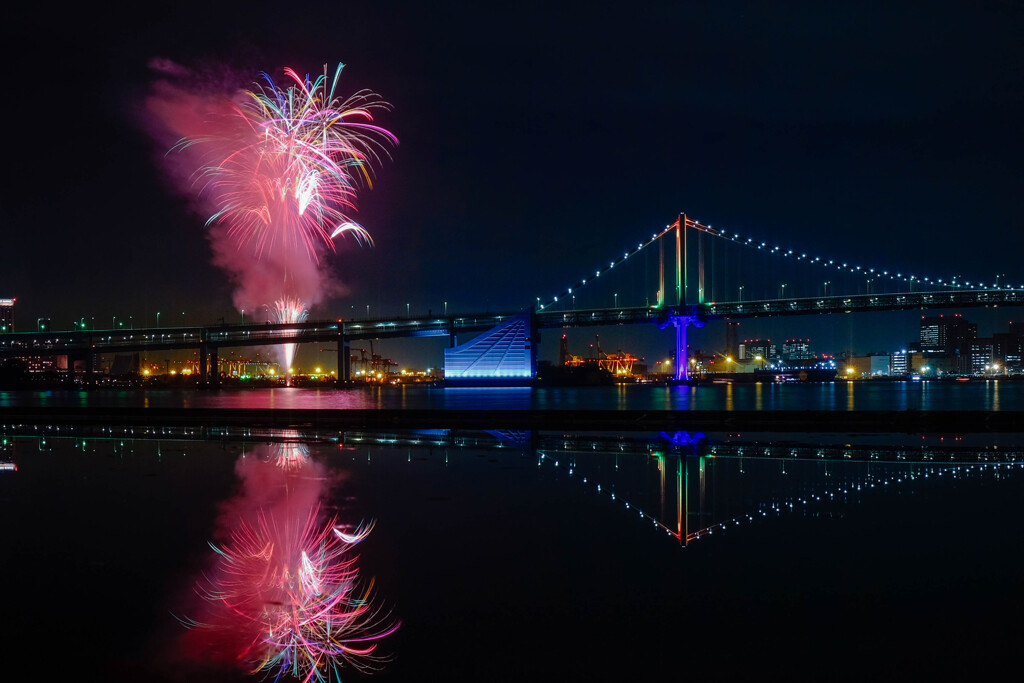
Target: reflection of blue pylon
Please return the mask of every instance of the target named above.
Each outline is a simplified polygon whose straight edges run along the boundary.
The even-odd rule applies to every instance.
[[[687,347],[687,329],[690,324],[701,329],[704,325],[704,321],[700,319],[695,311],[689,315],[669,315],[667,321],[659,325],[659,329],[664,329],[673,324],[676,329],[676,357],[675,380],[690,380]]]
[[[672,434],[665,432],[660,432],[659,437],[667,441],[670,445],[677,446],[690,446],[694,447],[694,453],[696,453],[696,447],[705,437],[704,432],[695,432],[691,434],[685,431],[677,431]]]

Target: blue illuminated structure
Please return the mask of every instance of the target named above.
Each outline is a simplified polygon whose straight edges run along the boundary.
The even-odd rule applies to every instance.
[[[444,369],[446,382],[461,383],[521,383],[532,381],[536,376],[536,349],[533,343],[533,310],[526,310],[521,313],[504,321],[497,326],[483,333],[466,343],[444,351]]]
[[[659,325],[660,329],[665,329],[670,325],[676,328],[676,362],[675,375],[672,381],[679,383],[689,383],[695,380],[690,377],[687,347],[687,328],[691,325],[701,329],[704,325],[704,321],[699,313],[699,307],[694,306],[692,314],[686,315],[670,314],[665,321]]]

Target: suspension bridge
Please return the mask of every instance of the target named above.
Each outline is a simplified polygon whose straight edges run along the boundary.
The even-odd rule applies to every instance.
[[[539,296],[519,311],[323,320],[283,324],[228,324],[164,328],[50,331],[0,334],[0,358],[62,355],[84,361],[90,378],[99,354],[198,349],[200,357],[199,382],[217,385],[219,352],[223,348],[329,342],[337,342],[339,379],[350,378],[351,341],[404,337],[449,337],[444,364],[446,378],[453,381],[528,381],[537,376],[536,331],[540,329],[651,323],[675,332],[675,380],[688,382],[687,330],[702,327],[708,320],[900,310],[1016,306],[1024,305],[1024,284],[1007,282],[1002,275],[978,282],[958,274],[940,277],[827,257],[718,229],[680,213],[676,220],[547,298]],[[466,343],[458,344],[459,335],[476,335]]]

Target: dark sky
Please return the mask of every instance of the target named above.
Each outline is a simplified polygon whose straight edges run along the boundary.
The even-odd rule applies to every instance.
[[[84,316],[109,321],[113,315],[153,324],[156,312],[195,323],[233,317],[230,284],[211,262],[202,219],[167,185],[139,116],[153,77],[146,64],[158,57],[205,69],[320,71],[324,64],[345,63],[344,89],[372,88],[394,106],[380,121],[402,141],[359,202],[359,218],[376,240],[372,250],[343,246],[330,265],[351,292],[312,313],[315,318],[381,312],[460,310],[515,310],[565,287],[673,220],[680,211],[721,228],[882,267],[991,279],[998,272],[1023,281],[1024,3],[1011,1],[913,3],[727,2],[594,5],[520,2],[497,8],[446,8],[444,3],[329,3],[170,3],[135,12],[94,5],[61,13],[50,9],[5,24],[3,40],[8,83],[4,112],[7,179],[0,200],[4,239],[0,267],[0,296],[17,296],[19,328],[47,315],[59,329]],[[782,337],[805,333],[775,324],[764,329]]]

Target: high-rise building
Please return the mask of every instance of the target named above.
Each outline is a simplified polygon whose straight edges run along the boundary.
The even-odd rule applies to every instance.
[[[16,300],[15,298],[5,298],[0,300],[0,333],[15,332],[14,317],[14,307]]]
[[[739,345],[739,352],[738,356],[740,360],[752,360],[758,357],[765,361],[777,358],[777,345],[772,343],[770,339],[763,340],[757,339],[748,339]]]
[[[909,374],[910,366],[910,355],[904,349],[893,353],[890,357],[890,374],[894,376],[900,376]]]
[[[983,374],[994,361],[994,344],[991,338],[973,339],[969,344],[968,352],[971,374]]]
[[[971,340],[977,339],[977,325],[966,321],[959,313],[949,316],[944,315],[934,316],[921,316],[919,337],[921,349],[924,353],[933,352],[952,353],[968,351]]]
[[[726,355],[732,358],[739,358],[739,347],[738,342],[739,326],[739,322],[731,321],[726,321],[726,331],[725,349]]]
[[[810,351],[810,339],[788,339],[783,343],[782,352],[782,358],[785,360],[806,360],[814,358]]]

